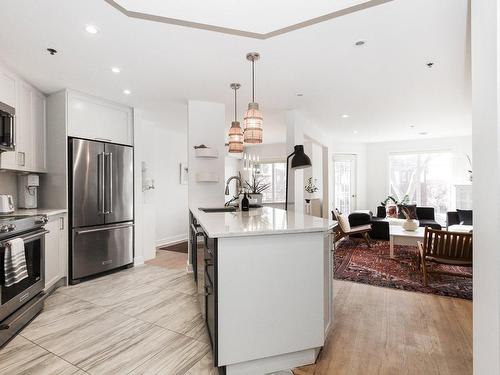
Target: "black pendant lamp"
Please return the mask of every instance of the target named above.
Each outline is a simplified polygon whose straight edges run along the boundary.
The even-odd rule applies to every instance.
[[[285,210],[287,210],[288,200],[288,178],[289,160],[292,156],[291,168],[295,170],[296,169],[304,169],[312,166],[311,161],[309,157],[305,154],[303,145],[294,145],[294,152],[290,154],[287,158],[286,173],[286,195]]]

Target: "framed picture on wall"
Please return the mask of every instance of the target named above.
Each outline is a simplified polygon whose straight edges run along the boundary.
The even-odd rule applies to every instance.
[[[180,184],[184,185],[188,184],[188,167],[187,163],[180,163]]]

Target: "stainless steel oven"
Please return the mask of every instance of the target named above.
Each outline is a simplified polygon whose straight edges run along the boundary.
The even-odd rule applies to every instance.
[[[0,102],[0,151],[15,151],[15,140],[16,122],[15,109],[4,103]]]
[[[42,217],[12,217],[0,217],[0,346],[4,344],[11,338],[42,309],[44,297],[42,293],[45,285],[44,271],[45,267],[45,234],[48,233],[43,226],[47,220]],[[24,242],[26,268],[28,277],[7,287],[5,281],[5,243],[14,238],[21,238]]]

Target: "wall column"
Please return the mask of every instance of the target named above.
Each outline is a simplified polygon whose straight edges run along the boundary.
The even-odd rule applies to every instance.
[[[472,82],[473,178],[474,234],[473,285],[474,289],[473,314],[474,337],[473,335],[474,375],[490,374],[500,374],[500,167],[499,94],[499,6],[497,1],[485,0],[473,0],[471,4],[472,8]]]

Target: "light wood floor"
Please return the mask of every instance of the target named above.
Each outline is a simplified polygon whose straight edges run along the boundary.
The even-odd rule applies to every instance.
[[[385,374],[389,375],[414,374],[467,375],[472,374],[472,305],[470,301],[432,295],[375,287],[356,283],[334,280],[334,326],[327,339],[326,344],[315,365],[293,370],[295,375],[358,375]]]
[[[173,269],[186,269],[188,254],[184,253],[177,252],[165,250],[158,250],[157,248],[155,258],[146,262],[147,264],[152,265]]]
[[[293,370],[295,375],[400,375],[404,374],[427,375],[472,375],[472,303],[465,300],[377,287],[356,283],[334,280],[334,324],[316,364]],[[184,269],[186,265],[187,254],[158,250],[157,258],[147,263],[164,267]]]

